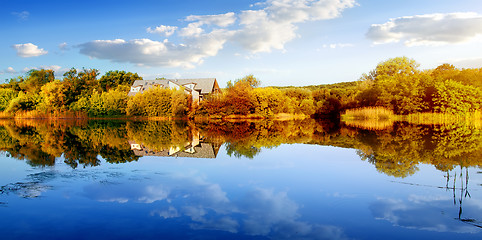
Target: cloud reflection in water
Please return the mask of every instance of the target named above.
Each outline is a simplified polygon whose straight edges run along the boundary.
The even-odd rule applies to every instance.
[[[223,190],[219,184],[209,182],[204,178],[195,174],[175,175],[168,175],[164,174],[148,181],[136,182],[127,182],[120,184],[112,184],[108,185],[96,183],[84,187],[84,194],[91,199],[102,202],[115,202],[123,204],[132,203],[140,203],[151,204],[154,209],[150,211],[150,216],[158,216],[162,219],[188,219],[187,224],[192,230],[217,230],[254,236],[264,236],[276,239],[291,239],[296,238],[319,239],[348,239],[340,227],[328,225],[313,224],[298,220],[302,217],[298,212],[300,206],[288,197],[288,193],[271,189],[257,187],[249,188],[238,197],[228,198],[229,194]]]
[[[399,226],[407,228],[431,231],[444,232],[469,233],[478,233],[480,230],[462,222],[457,221],[457,215],[458,207],[454,206],[453,198],[431,197],[413,195],[405,200],[400,199],[380,198],[371,204],[370,209],[375,218],[385,220],[390,222],[395,226]],[[469,214],[480,213],[481,208],[473,204],[464,204],[463,211]],[[482,219],[480,214],[476,219]],[[453,210],[450,213],[447,209]]]

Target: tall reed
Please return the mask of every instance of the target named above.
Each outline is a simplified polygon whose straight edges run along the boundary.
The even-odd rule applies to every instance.
[[[349,119],[354,120],[366,120],[371,119],[386,120],[391,119],[393,120],[397,118],[397,117],[393,112],[392,110],[382,107],[364,107],[366,108],[347,109],[343,115],[342,113],[342,119],[347,120]]]

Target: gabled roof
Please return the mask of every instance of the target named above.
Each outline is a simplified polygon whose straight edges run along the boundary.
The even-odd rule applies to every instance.
[[[169,87],[169,81],[170,81],[176,84],[181,85],[194,84],[194,90],[200,91],[201,94],[207,94],[212,93],[216,80],[215,78],[197,78],[195,79],[173,79],[151,80],[136,80],[132,85],[132,87],[136,87],[141,86],[143,87],[142,91],[146,90],[156,85],[161,85],[165,87]]]
[[[133,84],[132,83],[132,87],[143,86],[153,85],[160,84],[158,85],[168,86],[168,80],[166,79],[164,80],[135,80]]]
[[[200,91],[201,94],[208,94],[212,92],[216,79],[214,78],[199,78],[195,79],[177,79],[172,81],[179,82],[181,86],[182,85],[193,83],[195,84],[194,90],[196,90]]]

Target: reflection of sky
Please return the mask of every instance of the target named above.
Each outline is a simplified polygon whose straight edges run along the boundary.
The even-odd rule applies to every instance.
[[[0,231],[11,233],[10,237],[65,238],[75,233],[80,238],[196,238],[249,239],[253,238],[288,239],[398,239],[416,238],[437,239],[478,239],[482,235],[476,227],[457,220],[459,207],[453,204],[452,192],[437,187],[445,185],[444,173],[435,170],[433,166],[422,165],[416,174],[403,179],[398,179],[378,173],[374,166],[359,159],[354,150],[310,145],[283,145],[271,150],[265,149],[253,159],[229,158],[222,148],[216,159],[167,158],[143,157],[137,162],[114,165],[105,163],[98,167],[73,169],[59,163],[52,168],[33,168],[20,161],[1,159],[1,172],[9,172],[11,180],[3,185],[19,182],[34,183],[38,193],[34,198],[26,198],[18,192],[0,196],[6,204],[0,208]],[[463,216],[481,221],[482,198],[480,194],[482,178],[475,170],[471,170],[469,186],[471,197],[463,200]]]
[[[117,202],[123,204],[131,202],[138,203],[152,204],[157,207],[151,211],[149,215],[158,216],[163,219],[188,217],[190,221],[189,226],[193,229],[200,229],[219,230],[234,233],[241,233],[253,236],[267,236],[277,239],[290,239],[298,237],[306,237],[310,239],[346,239],[342,229],[331,225],[310,224],[299,220],[299,205],[289,198],[287,192],[276,192],[272,189],[256,188],[249,189],[240,199],[229,199],[226,192],[222,190],[219,184],[210,183],[203,177],[190,174],[177,174],[175,175],[165,175],[140,183],[114,184],[95,183],[85,187],[84,194],[88,197],[100,202]]]
[[[410,196],[407,200],[393,199],[385,199],[381,198],[372,203],[370,208],[375,218],[388,221],[395,225],[408,228],[432,231],[443,232],[470,233],[475,233],[480,232],[480,229],[462,222],[454,221],[454,217],[457,217],[457,207],[453,208],[453,199],[442,197]],[[481,209],[472,205],[466,205],[463,210],[472,214],[476,213],[476,219],[482,219]],[[447,209],[454,210],[449,212],[445,213]]]

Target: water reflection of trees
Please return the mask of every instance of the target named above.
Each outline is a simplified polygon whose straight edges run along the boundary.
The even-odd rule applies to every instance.
[[[88,166],[96,166],[100,164],[99,156],[112,163],[133,161],[138,159],[124,142],[127,136],[121,127],[124,123],[117,124],[112,122],[92,122],[62,121],[58,122],[46,121],[25,121],[17,122],[7,121],[0,123],[0,149],[7,152],[11,156],[18,159],[25,160],[32,165],[49,166],[55,164],[56,159],[63,155],[65,163],[75,168],[79,165]]]
[[[112,163],[121,163],[135,161],[139,158],[132,150],[130,142],[135,142],[153,151],[163,151],[175,148],[179,151],[203,142],[208,142],[217,148],[223,144],[229,156],[253,158],[265,148],[274,148],[282,144],[315,144],[357,149],[357,153],[361,159],[372,164],[381,172],[391,176],[402,177],[414,174],[418,169],[419,164],[430,164],[445,172],[452,170],[457,166],[465,167],[480,166],[482,162],[482,130],[472,125],[444,125],[436,126],[395,123],[390,129],[374,130],[359,129],[334,122],[320,122],[310,119],[304,120],[274,121],[244,121],[196,122],[174,121],[19,121],[8,121],[0,122],[0,149],[15,158],[27,160],[31,165],[53,166],[57,158],[63,156],[65,162],[74,168],[80,166],[98,166],[102,160]]]

